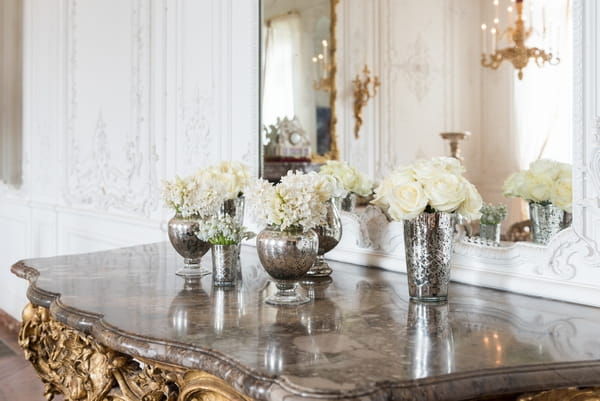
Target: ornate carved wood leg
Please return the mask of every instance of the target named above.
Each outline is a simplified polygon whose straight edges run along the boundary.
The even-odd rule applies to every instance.
[[[65,401],[85,400],[90,401],[188,401],[197,400],[224,401],[229,400],[252,401],[252,399],[241,394],[220,379],[205,372],[181,368],[152,361],[144,361],[143,366],[131,357],[115,351],[96,342],[93,337],[68,327],[53,319],[46,308],[28,304],[22,313],[23,321],[19,335],[19,344],[24,350],[26,359],[30,361],[45,385],[44,395],[49,401],[57,394],[63,394]]]

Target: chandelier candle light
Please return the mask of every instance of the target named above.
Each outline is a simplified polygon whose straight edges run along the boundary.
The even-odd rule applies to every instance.
[[[500,29],[500,19],[499,14],[500,0],[493,0],[494,14],[493,24],[489,26],[485,23],[481,25],[482,39],[482,47],[481,66],[497,70],[504,60],[510,61],[518,72],[519,81],[523,78],[523,69],[528,65],[529,59],[533,59],[540,68],[546,63],[553,65],[559,64],[560,60],[553,52],[557,47],[557,43],[550,43],[552,39],[558,39],[551,26],[546,27],[545,9],[542,9],[542,27],[541,32],[536,32],[532,25],[532,21],[528,21],[530,26],[526,27],[527,18],[523,14],[524,0],[511,0],[511,3],[515,3],[514,7],[511,5],[507,7],[507,18],[508,26],[504,31]],[[541,37],[545,45],[549,45],[547,50],[536,47],[527,47],[525,42],[535,33]],[[508,47],[498,49],[499,42],[506,37],[510,43]],[[488,36],[491,36],[491,50],[489,54],[487,50]],[[530,20],[532,19],[533,5],[529,7]],[[513,22],[513,14],[516,10],[516,17]]]

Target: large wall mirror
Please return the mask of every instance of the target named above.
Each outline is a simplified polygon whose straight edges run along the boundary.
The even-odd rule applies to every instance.
[[[336,0],[262,0],[262,34],[261,87],[263,176],[275,181],[289,169],[307,170],[316,169],[321,162],[339,157],[336,129],[336,112],[335,108],[336,90]]]
[[[336,100],[342,116],[337,130],[345,147],[337,156],[378,180],[396,166],[412,162],[417,158],[450,155],[449,143],[440,137],[440,133],[469,131],[471,135],[460,144],[468,178],[474,182],[487,203],[506,203],[510,213],[503,225],[504,238],[509,239],[508,227],[528,219],[527,204],[519,199],[505,199],[502,188],[504,180],[513,172],[527,168],[530,163],[540,157],[572,163],[573,79],[573,17],[571,0],[525,0],[522,12],[529,37],[525,45],[542,49],[553,55],[551,62],[539,67],[532,58],[520,74],[510,60],[506,60],[496,69],[482,67],[482,53],[515,45],[508,30],[516,26],[518,1],[510,0],[426,0],[415,2],[401,0],[385,1],[331,0],[263,0],[262,118],[267,128],[283,116],[297,120],[282,125],[280,132],[293,133],[285,137],[268,130],[263,137],[265,145],[265,174],[270,178],[270,157],[277,140],[285,145],[293,139],[304,146],[311,145],[311,153],[325,153],[331,149],[320,147],[319,121],[326,109],[335,113]],[[380,94],[371,105],[359,139],[353,135],[352,80],[366,62],[381,80]],[[333,66],[332,93],[317,89],[327,75],[329,63]],[[336,52],[328,53],[337,46],[344,62],[335,63]],[[293,165],[285,163],[275,176],[283,174]],[[295,155],[289,150],[280,160],[289,161]],[[305,130],[306,136],[294,135],[298,125]],[[287,60],[289,67],[269,65]],[[344,22],[336,28],[338,13]],[[336,99],[335,81],[341,97]],[[517,232],[513,239],[526,238]],[[335,139],[335,125],[331,133]]]

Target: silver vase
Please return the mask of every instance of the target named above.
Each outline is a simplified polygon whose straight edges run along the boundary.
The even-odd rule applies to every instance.
[[[239,226],[243,226],[244,216],[245,203],[245,199],[243,196],[239,196],[234,199],[230,199],[223,201],[220,210],[220,216],[228,215],[232,217]]]
[[[338,210],[347,212],[354,213],[356,206],[356,201],[357,197],[356,193],[352,192],[348,192],[347,196],[342,197],[338,197],[334,198],[334,202]]]
[[[453,236],[455,217],[453,213],[436,212],[432,213],[422,213],[413,219],[404,221],[404,237],[408,285],[410,298],[426,302],[443,302],[447,300],[450,275],[450,263],[453,246]]]
[[[239,252],[240,244],[235,244],[231,245],[211,245],[212,263],[212,271],[213,285],[216,287],[223,287],[234,286],[236,281],[238,270]]]
[[[533,242],[544,245],[548,244],[553,236],[563,229],[569,226],[571,221],[571,214],[557,207],[551,203],[543,204],[533,202],[529,202],[529,209],[532,232],[532,238]]]
[[[501,229],[501,223],[496,224],[492,224],[480,223],[480,238],[496,243],[500,243]]]
[[[274,227],[268,227],[260,232],[257,237],[257,252],[262,265],[267,273],[274,279],[278,290],[276,294],[267,297],[266,302],[273,305],[297,305],[309,302],[309,298],[297,292],[297,282],[312,266],[316,260],[318,248],[318,236],[312,229],[305,232],[299,231],[281,231]]]
[[[196,235],[201,223],[200,219],[196,217],[184,217],[177,214],[168,221],[168,236],[171,243],[174,248],[184,259],[184,266],[176,272],[177,275],[185,277],[198,277],[206,274],[210,274],[210,270],[201,267],[201,258],[207,253],[210,248],[210,243],[199,239]]]
[[[327,211],[325,224],[315,227],[314,230],[317,234],[319,240],[317,258],[314,264],[308,272],[307,275],[315,277],[325,277],[331,275],[332,271],[331,267],[328,265],[324,258],[324,254],[335,248],[341,239],[342,235],[342,224],[338,210],[335,204],[331,199],[327,203]]]

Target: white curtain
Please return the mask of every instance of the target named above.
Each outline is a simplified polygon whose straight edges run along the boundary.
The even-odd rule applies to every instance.
[[[307,133],[311,138],[316,130],[316,115],[314,95],[312,88],[311,70],[306,66],[311,56],[303,53],[303,40],[301,19],[298,14],[293,13],[271,19],[268,24],[265,35],[265,54],[263,76],[263,124],[267,125],[276,123],[277,118],[285,117],[292,118],[296,116]]]
[[[22,142],[22,14],[22,0],[1,0],[0,5],[0,56],[0,106],[0,181],[7,184],[16,185],[21,184]]]
[[[561,61],[557,66],[547,65],[540,68],[532,62],[525,68],[523,80],[515,79],[514,91],[515,95],[515,125],[517,136],[520,169],[527,168],[530,163],[539,158],[547,158],[571,163],[572,155],[572,55],[572,32],[568,0],[546,0],[533,2],[534,9],[539,13],[533,14],[534,26],[543,26],[545,21],[547,34],[544,39],[539,34],[532,44],[549,49],[560,57]]]

